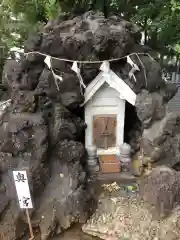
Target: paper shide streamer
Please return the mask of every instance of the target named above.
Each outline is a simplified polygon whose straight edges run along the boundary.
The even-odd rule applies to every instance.
[[[120,60],[126,58],[128,63],[130,64],[132,68],[128,74],[130,79],[133,77],[136,83],[137,81],[135,76],[135,72],[138,71],[140,71],[139,67],[134,63],[130,57],[134,55],[136,55],[141,65],[144,72],[144,76],[146,84],[147,87],[147,76],[146,69],[143,63],[140,58],[140,55],[144,56],[144,55],[149,57],[152,61],[157,61],[148,53],[136,53],[134,52],[119,58],[115,58],[106,60],[88,61],[73,60],[62,58],[54,57],[41,52],[36,51],[32,51],[32,52],[25,53],[27,59],[29,55],[37,54],[38,55],[44,56],[46,57],[45,62],[51,71],[54,77],[55,83],[57,87],[58,91],[59,89],[58,80],[63,81],[63,79],[62,77],[55,74],[51,66],[51,59],[54,59],[60,61],[71,62],[73,63],[72,68],[73,71],[75,71],[78,77],[80,82],[81,90],[82,92],[82,87],[85,88],[86,88],[80,73],[80,69],[78,68],[77,63],[84,64],[95,64],[99,63],[108,62],[108,63]]]
[[[59,88],[58,81],[61,81],[62,83],[63,79],[61,76],[60,76],[56,74],[55,73],[52,68],[52,66],[51,57],[49,56],[47,56],[44,61],[48,67],[51,71],[53,75],[57,89],[59,90],[57,91],[61,90]]]
[[[130,64],[132,68],[129,73],[129,78],[131,79],[133,77],[136,83],[136,80],[137,82],[135,75],[133,74],[137,71],[140,71],[139,67],[134,63],[130,57],[131,56],[127,56],[127,62]]]
[[[59,92],[60,89],[59,88],[58,81],[61,81],[62,83],[63,79],[61,76],[60,76],[56,74],[55,73],[53,70],[52,65],[51,58],[50,56],[46,56],[45,60],[44,61],[48,67],[51,71],[53,75],[55,82],[55,83]],[[81,89],[81,94],[82,92],[82,86],[85,90],[86,86],[83,81],[83,79],[80,72],[80,67],[79,69],[76,61],[74,62],[73,63],[71,69],[76,73],[79,80]]]
[[[136,71],[140,71],[139,67],[134,63],[130,57],[131,56],[127,56],[127,61],[131,66],[132,68],[129,73],[129,78],[131,79],[133,77],[136,83],[136,78],[134,74]],[[110,70],[110,63],[108,61],[104,61],[100,67],[100,70],[104,72],[107,76],[109,76],[108,73]]]
[[[77,61],[75,61],[72,66],[71,69],[76,73],[80,83],[81,92],[83,95],[82,86],[85,90],[86,89],[86,85],[85,85],[82,77],[80,72],[80,68],[78,68]]]

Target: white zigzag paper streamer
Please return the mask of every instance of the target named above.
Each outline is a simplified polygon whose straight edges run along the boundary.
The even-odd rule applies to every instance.
[[[86,85],[84,84],[83,79],[80,73],[80,69],[79,69],[76,61],[75,61],[72,66],[71,68],[77,75],[79,79],[80,83],[81,86],[85,89],[86,89]]]

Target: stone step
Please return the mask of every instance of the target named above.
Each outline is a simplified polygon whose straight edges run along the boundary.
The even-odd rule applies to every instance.
[[[103,182],[101,183],[106,183],[110,184],[114,182],[116,182],[120,184],[132,183],[136,183],[137,179],[137,178],[129,173],[97,173],[96,176],[98,181]]]

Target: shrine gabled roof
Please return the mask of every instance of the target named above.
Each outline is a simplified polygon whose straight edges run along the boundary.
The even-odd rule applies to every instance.
[[[101,71],[97,76],[87,87],[84,94],[85,100],[83,104],[84,105],[88,102],[101,87],[106,81],[109,85],[109,87],[111,87],[115,89],[115,90],[119,92],[119,97],[129,102],[130,104],[135,105],[136,99],[136,95],[132,89],[119,77],[111,70],[110,69],[107,71]]]

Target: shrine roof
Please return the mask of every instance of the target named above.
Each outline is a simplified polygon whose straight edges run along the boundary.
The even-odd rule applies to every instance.
[[[85,105],[95,94],[103,85],[103,84],[107,82],[110,88],[111,87],[115,89],[115,90],[119,92],[119,97],[129,102],[130,104],[135,105],[136,99],[136,95],[132,89],[119,77],[118,77],[116,73],[115,73],[110,69],[103,71],[104,70],[102,66],[100,73],[97,76],[87,87],[84,94],[85,100],[83,104],[81,105]]]

